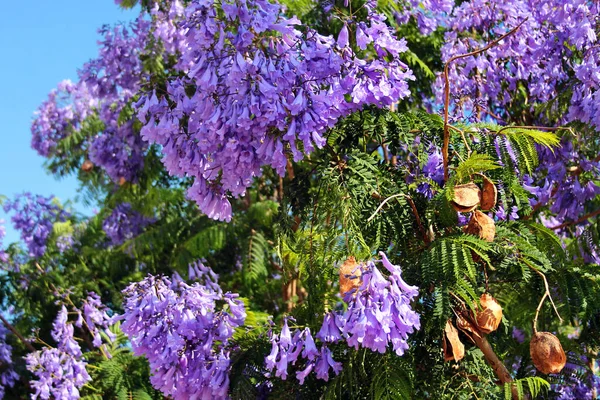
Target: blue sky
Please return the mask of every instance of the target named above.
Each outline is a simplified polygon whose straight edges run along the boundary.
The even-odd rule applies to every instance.
[[[74,178],[58,180],[46,173],[42,166],[44,160],[30,147],[30,125],[33,113],[40,103],[46,99],[48,92],[64,79],[76,80],[78,68],[85,62],[97,55],[97,30],[101,25],[128,21],[136,18],[136,11],[120,9],[112,0],[31,0],[26,3],[12,1],[2,2],[3,21],[0,25],[0,81],[0,194],[11,197],[15,194],[27,191],[47,196],[53,193],[62,201],[75,198],[77,185]],[[9,220],[0,208],[0,219],[4,219],[7,232],[4,244],[17,241],[19,236],[12,228]],[[91,212],[80,205],[75,208],[83,212]]]

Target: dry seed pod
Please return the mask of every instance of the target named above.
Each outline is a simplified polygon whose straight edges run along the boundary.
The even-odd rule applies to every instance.
[[[457,328],[459,329],[468,336],[472,334],[480,338],[482,337],[481,333],[478,328],[470,319],[466,317],[461,314],[458,314],[456,321]],[[472,313],[471,314],[472,317]]]
[[[360,279],[362,273],[359,265],[356,261],[354,257],[349,257],[341,266],[339,270],[339,274],[340,294],[343,297],[348,292],[354,289],[358,290],[361,284],[361,277]]]
[[[89,160],[85,160],[81,167],[81,168],[84,172],[88,172],[92,170],[94,166],[94,164]]]
[[[451,203],[454,209],[459,212],[464,213],[473,211],[479,204],[481,200],[481,191],[475,183],[471,182],[469,183],[455,186],[453,190],[454,190],[454,195],[453,199]]]
[[[481,201],[480,208],[483,210],[489,210],[495,207],[497,199],[497,193],[498,195],[497,189],[493,182],[488,178],[482,175],[483,181],[483,188]]]
[[[548,332],[536,332],[530,342],[530,354],[534,364],[537,369],[544,374],[559,373],[564,367],[566,363],[566,356],[559,340],[556,336]]]
[[[464,229],[465,233],[472,234],[477,236],[491,243],[494,239],[496,230],[494,220],[485,214],[478,210],[476,210],[473,214],[468,224]]]
[[[498,327],[502,319],[502,308],[492,296],[486,293],[483,293],[480,298],[480,302],[482,307],[481,311],[477,313],[477,324],[482,333],[488,334],[496,330]]]
[[[443,344],[444,360],[447,361],[455,360],[457,362],[463,358],[465,353],[464,345],[463,345],[458,336],[458,330],[454,326],[450,320],[448,320],[445,327],[444,331]]]

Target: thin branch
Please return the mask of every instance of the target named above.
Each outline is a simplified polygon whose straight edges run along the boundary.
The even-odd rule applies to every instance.
[[[29,343],[15,327],[11,324],[0,314],[0,319],[6,328],[10,330],[13,334],[18,337],[18,338],[31,352],[35,352],[36,350],[31,343]]]
[[[383,200],[373,214],[368,218],[367,223],[371,222],[379,212],[388,201],[398,197],[405,197],[411,207],[412,211],[414,215],[420,232],[421,232],[423,239],[426,244],[430,244],[430,240],[424,227],[413,199],[409,196],[403,193],[398,193],[387,198]]]
[[[468,153],[469,158],[472,152],[471,148],[467,141],[465,136],[464,131],[451,125],[448,125],[448,127],[460,133],[463,141],[466,147],[468,152]]]
[[[576,225],[585,221],[595,216],[600,215],[600,209],[583,216],[577,220],[573,221],[569,221],[556,226],[549,228],[552,230],[557,230],[572,225]]]
[[[444,180],[447,181],[449,177],[448,165],[449,163],[449,157],[448,152],[450,135],[449,132],[449,113],[450,93],[449,70],[449,65],[454,61],[463,58],[476,55],[485,51],[495,46],[504,39],[517,31],[528,18],[523,19],[517,26],[507,33],[480,49],[464,54],[457,55],[450,58],[445,64],[443,73],[444,79],[444,138],[442,151],[444,170]]]
[[[548,297],[550,301],[557,316],[562,324],[563,320],[559,313],[550,293],[549,286],[546,276],[540,271],[529,263],[524,259],[522,259],[529,267],[542,277],[545,287],[545,292],[540,301],[536,310],[534,319],[532,323],[533,327],[533,332],[537,334],[537,323],[540,311],[543,305],[545,299]]]

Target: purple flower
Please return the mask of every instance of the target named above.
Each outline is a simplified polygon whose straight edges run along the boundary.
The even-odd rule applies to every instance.
[[[182,281],[172,282],[168,278],[149,276],[141,282],[134,283],[124,290],[125,300],[122,330],[129,337],[134,354],[143,355],[148,359],[152,373],[151,382],[154,387],[174,399],[204,398],[227,399],[229,382],[230,356],[231,340],[235,329],[243,323],[246,315],[242,302],[236,299],[236,295],[222,292],[216,281],[217,275],[200,262],[189,266],[198,282],[189,285]],[[217,302],[228,306],[219,308]]]
[[[29,193],[25,193],[17,196],[11,201],[7,201],[4,205],[4,211],[8,213],[12,211],[14,214],[11,218],[14,228],[21,232],[21,237],[29,252],[29,256],[35,258],[41,257],[46,251],[48,241],[53,231],[53,224],[56,222],[65,222],[71,215],[58,206],[53,196],[45,197],[39,195],[35,196]]]
[[[112,246],[117,246],[122,244],[126,241],[135,237],[141,233],[145,226],[153,222],[153,219],[145,217],[141,214],[133,209],[130,203],[121,203],[115,207],[112,212],[104,221],[102,226]]]

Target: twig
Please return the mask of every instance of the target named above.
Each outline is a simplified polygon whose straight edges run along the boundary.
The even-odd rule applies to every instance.
[[[454,130],[459,132],[466,147],[468,152],[468,153],[469,158],[472,152],[471,148],[468,143],[464,134],[464,131],[451,125],[447,125],[450,126],[448,127]]]
[[[0,319],[6,328],[10,330],[13,334],[15,334],[18,338],[31,352],[35,352],[36,350],[31,343],[29,343],[13,325],[11,325],[0,313]]]
[[[533,322],[532,321],[534,335],[537,331],[537,323],[540,311],[543,305],[545,299],[548,297],[550,301],[557,316],[562,324],[563,320],[559,313],[553,300],[550,293],[549,286],[548,282],[545,275],[540,271],[529,263],[523,259],[524,263],[526,264],[533,270],[542,277],[545,287],[545,292],[540,301],[536,310],[535,316]]]
[[[577,220],[573,221],[569,221],[556,226],[549,228],[552,230],[556,230],[572,225],[576,225],[587,220],[588,219],[598,215],[600,215],[600,209],[583,216]]]
[[[423,239],[426,244],[430,244],[430,240],[424,227],[413,199],[409,196],[403,193],[398,193],[387,198],[383,200],[373,214],[368,218],[367,223],[369,223],[379,212],[388,201],[398,197],[404,197],[408,202],[416,219],[417,224],[420,232],[421,232]]]
[[[471,56],[473,56],[486,51],[496,45],[502,40],[516,32],[528,18],[523,19],[517,26],[507,33],[480,49],[464,54],[457,55],[450,58],[445,64],[443,73],[444,79],[444,136],[442,152],[444,169],[444,181],[448,181],[449,175],[448,167],[449,161],[449,157],[448,152],[450,135],[449,134],[449,113],[450,93],[449,70],[449,66],[453,61]]]

